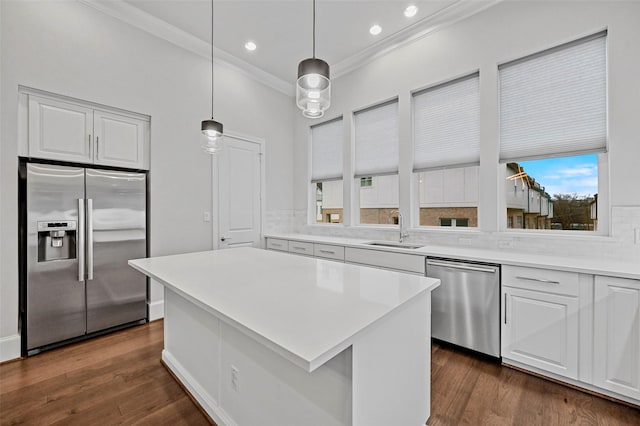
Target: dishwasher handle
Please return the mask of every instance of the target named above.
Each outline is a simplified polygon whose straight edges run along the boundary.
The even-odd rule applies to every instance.
[[[428,259],[426,262],[427,265],[435,266],[444,267],[455,269],[465,270],[472,271],[490,273],[496,273],[498,268],[493,267],[478,265],[473,265],[464,263],[452,262],[437,261]]]

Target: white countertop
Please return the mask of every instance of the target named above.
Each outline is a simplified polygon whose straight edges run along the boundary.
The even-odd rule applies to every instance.
[[[417,249],[406,249],[366,245],[372,240],[299,234],[267,234],[266,238],[277,238],[300,241],[339,245],[343,246],[412,254],[427,256],[443,257],[501,264],[507,265],[548,268],[574,272],[621,277],[625,278],[640,279],[640,261],[619,260],[589,257],[553,256],[513,251],[506,251],[466,247],[461,247],[426,245]]]
[[[158,281],[170,289],[259,341],[308,371],[312,371],[352,344],[360,333],[416,296],[437,287],[440,280],[394,272],[252,248],[239,248],[133,260],[129,260],[129,265]]]

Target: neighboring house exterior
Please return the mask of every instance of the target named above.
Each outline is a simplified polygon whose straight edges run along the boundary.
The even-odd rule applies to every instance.
[[[421,172],[416,174],[416,183],[419,193],[420,226],[478,227],[478,166],[464,167]],[[550,197],[535,179],[527,175],[518,163],[508,163],[505,184],[508,228],[525,229],[551,229],[553,214],[553,202]],[[360,178],[360,224],[374,224],[397,223],[397,214],[392,214],[398,207],[398,175],[377,177]],[[318,183],[316,195],[316,218],[318,222],[343,223],[343,203],[342,180]]]
[[[551,229],[553,214],[553,203],[551,198],[534,178],[528,175],[518,163],[507,163],[506,168],[506,179],[505,183],[507,212],[507,227],[517,229]]]
[[[592,221],[594,230],[598,230],[598,194],[595,194],[593,199],[590,203],[590,218]]]

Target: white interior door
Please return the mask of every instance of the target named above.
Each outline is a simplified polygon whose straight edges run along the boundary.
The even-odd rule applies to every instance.
[[[217,238],[218,242],[218,248],[231,248],[245,246],[259,247],[261,242],[263,175],[262,155],[263,147],[261,141],[255,141],[233,136],[225,135],[224,149],[218,155],[217,164],[218,174],[218,218],[219,222]]]

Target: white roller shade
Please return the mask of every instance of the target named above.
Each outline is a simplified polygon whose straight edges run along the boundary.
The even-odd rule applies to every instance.
[[[607,136],[606,34],[602,33],[504,65],[499,68],[500,88],[500,160],[504,162],[510,161],[606,151]]]
[[[370,176],[398,173],[399,153],[398,118],[398,102],[394,101],[355,113],[354,117],[355,135],[355,177]]]
[[[334,120],[311,127],[311,141],[312,169],[311,178],[313,182],[342,179],[343,175],[343,123],[342,118]]]
[[[421,171],[431,169],[479,164],[480,154],[480,113],[479,74],[472,75],[428,89],[414,95],[413,99],[414,111],[413,121],[414,131],[414,171]]]

